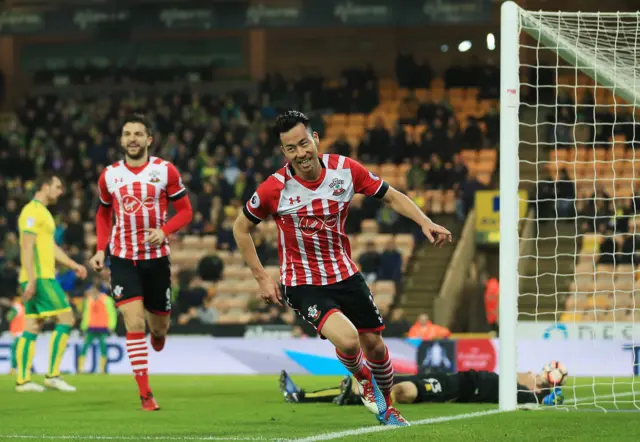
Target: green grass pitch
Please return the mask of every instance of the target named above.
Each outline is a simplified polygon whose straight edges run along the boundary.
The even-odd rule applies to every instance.
[[[134,381],[131,376],[68,375],[67,380],[79,390],[75,393],[48,392],[42,393],[15,393],[13,377],[0,376],[0,441],[109,440],[136,441],[222,440],[303,441],[337,440],[358,441],[542,441],[609,441],[640,440],[640,415],[632,412],[640,407],[640,382],[630,378],[606,379],[581,378],[565,386],[565,393],[572,411],[550,410],[487,414],[498,410],[495,405],[451,404],[421,404],[400,406],[403,415],[415,425],[410,428],[385,430],[362,406],[339,407],[332,404],[288,404],[283,401],[278,388],[278,376],[151,376],[151,385],[162,409],[157,413],[141,412]],[[339,382],[339,377],[307,376],[293,376],[301,388],[312,389],[334,386]],[[607,408],[610,412],[604,413],[598,407]],[[599,398],[594,406],[594,394]]]

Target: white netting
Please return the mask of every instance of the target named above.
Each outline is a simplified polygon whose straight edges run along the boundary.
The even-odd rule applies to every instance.
[[[528,190],[530,208],[521,235],[519,274],[518,360],[520,369],[524,362],[540,359],[541,363],[553,359],[563,361],[573,376],[564,388],[565,405],[576,407],[640,409],[640,386],[634,382],[635,338],[640,330],[635,324],[638,314],[635,293],[640,284],[640,180],[640,155],[634,151],[640,140],[640,126],[637,122],[640,93],[640,13],[549,13],[521,11],[520,68],[520,184]]]

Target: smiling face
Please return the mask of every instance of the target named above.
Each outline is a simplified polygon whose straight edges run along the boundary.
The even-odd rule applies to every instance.
[[[288,131],[280,134],[281,145],[281,149],[286,159],[293,167],[295,172],[304,179],[311,180],[317,179],[321,171],[321,166],[318,157],[318,149],[319,141],[318,134],[307,129],[303,123],[299,123]]]
[[[148,148],[152,141],[152,138],[149,134],[144,124],[137,122],[128,122],[122,127],[121,144],[124,149],[128,159],[137,160],[144,158],[147,154]]]

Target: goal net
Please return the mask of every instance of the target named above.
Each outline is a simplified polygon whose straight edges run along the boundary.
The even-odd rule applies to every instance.
[[[562,389],[565,409],[640,409],[640,382],[636,380],[640,350],[640,331],[635,293],[640,284],[640,154],[634,151],[640,141],[640,12],[591,13],[526,11],[509,1],[502,6],[501,45],[501,137],[500,150],[501,232],[500,255],[500,343],[501,409],[516,409],[516,373],[530,370],[539,373],[546,362],[560,361],[567,367],[570,376]],[[529,209],[525,218],[518,215],[518,187],[526,190]]]

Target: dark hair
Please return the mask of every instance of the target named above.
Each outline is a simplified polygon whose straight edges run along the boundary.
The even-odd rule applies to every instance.
[[[45,185],[51,184],[53,182],[54,178],[57,178],[61,181],[60,177],[54,172],[48,171],[42,173],[36,178],[34,183],[35,187],[35,191],[38,191]]]
[[[310,123],[309,119],[306,115],[301,112],[295,110],[291,110],[283,113],[278,116],[275,123],[275,129],[277,135],[287,132],[296,126],[297,124],[302,123],[308,131],[311,131]]]
[[[138,123],[142,124],[145,128],[148,136],[152,136],[152,125],[150,121],[144,114],[140,113],[133,113],[124,118],[122,122],[122,127],[128,123]]]

